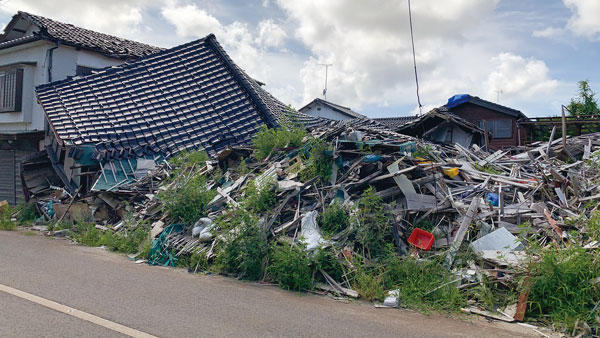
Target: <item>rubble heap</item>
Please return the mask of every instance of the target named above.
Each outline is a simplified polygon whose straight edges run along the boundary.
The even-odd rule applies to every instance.
[[[227,148],[213,160],[200,153],[186,153],[149,171],[144,177],[110,192],[93,193],[81,198],[64,193],[38,198],[37,204],[47,218],[65,222],[84,210],[96,229],[126,236],[139,227],[149,231],[153,241],[139,257],[157,265],[185,265],[192,271],[217,271],[247,279],[275,282],[287,288],[384,301],[385,306],[409,306],[429,308],[458,309],[507,321],[522,321],[527,315],[547,323],[564,319],[569,330],[597,330],[598,318],[600,264],[597,259],[600,224],[597,201],[600,197],[600,133],[568,138],[566,150],[560,140],[536,144],[516,151],[487,152],[477,146],[467,149],[459,145],[438,145],[372,127],[339,126],[314,128],[299,142],[256,155],[256,146]],[[589,294],[581,302],[579,312],[566,315],[545,299],[561,290],[540,290],[540,275],[549,283],[541,264],[561,267],[560,256],[581,258],[590,264],[583,273],[589,282]],[[277,133],[262,136],[277,138]]]

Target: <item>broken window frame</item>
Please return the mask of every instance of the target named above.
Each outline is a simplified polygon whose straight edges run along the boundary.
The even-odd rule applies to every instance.
[[[492,134],[493,138],[498,139],[509,139],[513,137],[513,124],[511,119],[499,119],[497,120],[480,120],[479,123],[480,128],[484,129],[484,121],[486,122],[487,126],[487,131]],[[503,126],[498,125],[501,123],[507,123],[507,125]]]

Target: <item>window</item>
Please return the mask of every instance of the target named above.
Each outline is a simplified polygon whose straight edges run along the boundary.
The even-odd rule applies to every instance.
[[[21,112],[22,90],[23,69],[9,69],[7,70],[0,71],[0,112]]]
[[[86,76],[92,74],[93,71],[97,70],[97,68],[88,67],[84,66],[77,65],[76,70],[76,76]]]
[[[494,138],[512,138],[512,120],[508,119],[504,119],[502,120],[486,120],[487,127],[487,131],[492,134]],[[484,120],[479,121],[480,128],[484,129]]]

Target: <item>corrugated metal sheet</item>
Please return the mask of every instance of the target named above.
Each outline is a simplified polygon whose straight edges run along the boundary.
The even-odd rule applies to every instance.
[[[0,150],[0,201],[5,200],[14,205],[16,202],[16,187],[15,160],[15,150]]]

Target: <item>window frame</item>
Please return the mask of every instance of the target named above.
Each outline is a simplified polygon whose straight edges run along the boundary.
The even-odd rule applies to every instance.
[[[3,78],[4,83],[0,83],[0,91],[2,91],[0,94],[0,113],[7,113],[20,112],[22,111],[23,85],[23,68],[17,67],[7,67],[5,68],[0,68],[0,73],[4,79]],[[8,94],[14,97],[12,98],[13,102],[11,106],[4,106],[6,94],[7,94],[6,79],[7,74],[14,74],[14,91]]]
[[[483,122],[485,121],[487,125],[487,132],[491,133],[493,139],[509,139],[513,138],[514,131],[513,120],[511,119],[498,119],[490,120],[484,119],[479,121],[479,124],[480,128],[485,130]],[[509,123],[509,129],[510,131],[508,136],[497,136],[498,134],[498,122],[501,121],[508,121]],[[502,128],[505,129],[507,128]]]

